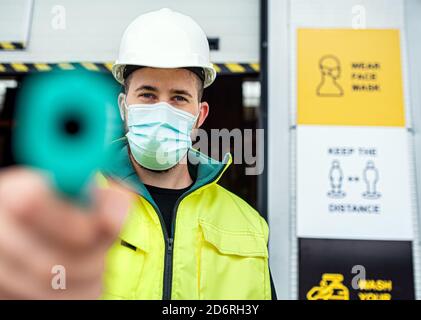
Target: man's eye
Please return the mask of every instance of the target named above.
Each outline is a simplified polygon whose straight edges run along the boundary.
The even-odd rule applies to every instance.
[[[173,98],[177,101],[189,101],[187,99],[182,96],[176,96]]]
[[[148,99],[155,98],[155,95],[150,93],[143,93],[138,96]]]

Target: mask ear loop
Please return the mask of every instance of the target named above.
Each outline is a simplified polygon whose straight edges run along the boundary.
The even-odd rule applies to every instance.
[[[123,122],[125,121],[125,114],[128,108],[127,106],[126,99],[127,98],[126,94],[122,93],[120,93],[118,97],[118,104],[119,106],[120,116]]]
[[[192,143],[194,139],[195,141],[197,137],[197,132],[196,132],[199,128],[200,127],[196,127],[200,114],[202,106],[200,105],[198,114],[196,115],[194,123],[192,127],[191,137]]]
[[[194,125],[193,123],[193,128],[191,129],[195,129],[197,123],[199,118],[202,107],[201,105],[200,105],[198,113],[195,118]]]

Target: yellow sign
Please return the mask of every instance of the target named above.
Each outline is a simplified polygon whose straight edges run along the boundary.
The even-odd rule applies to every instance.
[[[351,125],[374,126],[392,126],[405,127],[405,120],[399,34],[399,30],[364,30],[342,29],[299,29],[297,41],[297,123],[307,125]]]
[[[347,287],[342,284],[344,278],[342,274],[329,274],[327,273],[322,275],[322,278],[319,285],[312,288],[307,294],[307,300],[349,300],[349,291]]]

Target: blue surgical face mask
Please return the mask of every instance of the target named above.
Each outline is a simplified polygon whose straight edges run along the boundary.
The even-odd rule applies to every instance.
[[[146,168],[159,171],[166,170],[173,167],[182,160],[192,145],[191,133],[199,114],[195,116],[187,112],[178,109],[165,102],[161,102],[154,104],[135,104],[128,106],[124,99],[124,105],[127,112],[127,122],[128,132],[126,136],[128,140],[132,154],[137,163]]]

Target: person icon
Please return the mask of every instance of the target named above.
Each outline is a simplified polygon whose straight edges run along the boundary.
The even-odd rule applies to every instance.
[[[369,160],[367,163],[365,168],[363,172],[363,178],[366,185],[366,191],[362,194],[364,198],[369,199],[377,199],[381,197],[381,194],[376,190],[376,186],[379,179],[379,174],[377,169],[373,161]]]
[[[337,83],[337,80],[340,76],[341,72],[341,68],[339,59],[332,55],[326,55],[321,58],[319,62],[319,66],[321,74],[321,81],[317,88],[317,95],[323,97],[338,97],[343,96],[344,92],[342,87]]]
[[[329,177],[331,189],[328,193],[328,196],[332,198],[341,198],[345,197],[346,193],[341,190],[342,189],[343,177],[343,173],[338,160],[333,160],[331,166],[329,173]]]

